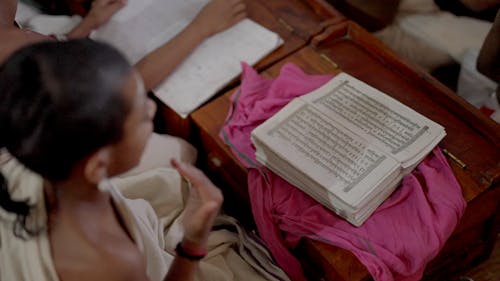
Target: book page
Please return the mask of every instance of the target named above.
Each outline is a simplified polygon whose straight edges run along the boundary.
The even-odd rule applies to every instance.
[[[444,135],[444,128],[438,124],[418,113],[385,94],[347,74],[341,73],[321,88],[310,94],[302,97],[327,115],[343,124],[390,154],[401,162],[403,167],[411,166],[431,150]]]
[[[206,40],[158,87],[154,91],[159,98],[181,116],[185,117],[221,89],[241,72],[240,63],[243,61],[253,65],[284,42],[276,33],[270,31],[249,19],[246,19],[227,30],[214,35]],[[113,16],[111,20],[93,33],[91,38],[109,43],[124,53],[130,62],[135,63],[147,54],[167,42],[186,27],[198,13],[210,0],[129,0],[126,7]]]
[[[372,190],[383,177],[392,173],[399,168],[399,163],[371,144],[353,133],[338,123],[319,112],[315,108],[296,98],[281,111],[252,132],[254,143],[264,145],[270,150],[289,163],[302,173],[309,176],[318,184],[325,187],[330,192],[336,195],[347,204],[352,206],[364,198],[365,194]]]

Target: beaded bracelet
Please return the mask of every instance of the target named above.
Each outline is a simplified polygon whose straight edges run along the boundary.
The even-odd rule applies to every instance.
[[[197,261],[202,259],[207,255],[207,251],[206,250],[202,250],[188,249],[183,247],[181,242],[179,242],[176,247],[175,250],[176,254],[181,257],[191,260],[193,260]]]

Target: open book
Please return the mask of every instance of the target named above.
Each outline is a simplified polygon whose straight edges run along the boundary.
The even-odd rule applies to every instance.
[[[214,35],[206,40],[158,87],[154,91],[159,98],[181,116],[185,117],[221,89],[241,72],[240,62],[244,61],[250,64],[254,64],[282,44],[282,39],[276,34],[248,19],[246,19],[227,30]],[[115,14],[110,21],[92,33],[92,39],[108,42],[124,53],[131,63],[135,63],[147,54],[171,39],[190,23],[209,0],[128,0],[127,6]]]
[[[446,135],[443,127],[385,94],[347,74],[341,73],[320,88],[306,95],[294,99],[276,114],[254,130],[251,137],[256,149],[257,160],[328,208],[356,226],[360,226],[394,190],[402,178],[414,168],[438,143]]]

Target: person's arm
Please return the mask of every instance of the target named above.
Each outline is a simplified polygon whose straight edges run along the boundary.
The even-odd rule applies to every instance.
[[[477,62],[477,67],[478,71],[482,73],[486,76],[497,82],[500,82],[500,9],[497,13],[496,17],[491,29],[488,34],[484,42],[479,55]]]
[[[500,0],[460,0],[466,7],[473,11],[478,12],[494,7],[500,4]]]
[[[15,27],[0,27],[0,64],[4,62],[11,54],[22,47],[39,42],[50,40],[55,40],[51,37],[47,36],[33,32],[29,31],[24,31],[19,29]]]
[[[171,40],[147,55],[136,64],[136,68],[144,80],[145,88],[151,90],[160,84],[195,48],[207,38],[233,25],[246,17],[246,8],[243,0],[213,0],[206,5],[196,17],[187,27]]]
[[[202,172],[191,165],[172,160],[172,166],[177,169],[180,174],[191,183],[191,188],[190,192],[183,215],[184,237],[180,247],[188,252],[195,253],[206,253],[208,238],[213,223],[223,201],[223,197],[221,192]],[[178,253],[175,258],[164,281],[184,280],[188,281],[193,280],[199,263],[197,259],[188,258],[182,253]]]
[[[17,8],[17,0],[4,0],[0,1],[0,27],[12,27],[14,24],[15,17]]]
[[[66,35],[68,39],[84,38],[89,36],[91,32],[109,20],[113,14],[126,5],[126,0],[93,0],[91,8],[87,15],[83,18],[81,22]]]

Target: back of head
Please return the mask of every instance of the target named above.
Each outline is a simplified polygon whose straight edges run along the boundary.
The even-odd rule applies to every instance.
[[[30,46],[13,54],[0,69],[0,115],[2,136],[0,140],[10,153],[29,168],[50,180],[62,180],[66,178],[73,165],[85,156],[105,145],[118,140],[121,136],[123,123],[128,109],[121,93],[126,79],[131,72],[131,68],[124,58],[114,49],[106,45],[88,40],[75,40],[77,41],[43,43]]]
[[[65,42],[47,42],[28,46],[14,53],[0,68],[0,148],[5,148],[24,165],[49,180],[59,181],[67,178],[75,164],[91,153],[106,145],[117,141],[121,138],[124,122],[129,110],[128,105],[122,94],[125,81],[132,70],[125,58],[110,46],[88,40],[76,40]],[[5,184],[1,182],[3,189],[0,193],[0,203],[5,202],[6,190]],[[0,204],[4,209],[6,204]]]

